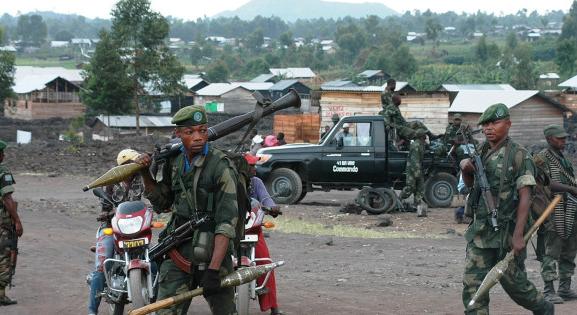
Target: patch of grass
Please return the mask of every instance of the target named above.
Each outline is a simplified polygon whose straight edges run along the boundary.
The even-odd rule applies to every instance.
[[[56,58],[41,59],[35,58],[29,58],[17,57],[15,62],[17,66],[24,66],[47,67],[63,67],[69,69],[75,69],[76,63],[72,60],[65,61],[61,61]]]
[[[446,238],[446,236],[433,234],[413,232],[395,231],[380,231],[342,225],[324,225],[320,223],[312,222],[290,218],[279,217],[274,220],[276,224],[275,230],[285,233],[294,233],[321,236],[332,236],[354,238],[367,238],[374,239],[378,238],[385,239],[396,239],[419,238],[437,239]]]

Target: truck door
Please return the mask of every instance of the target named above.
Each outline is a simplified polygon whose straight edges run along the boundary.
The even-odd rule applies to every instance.
[[[339,132],[334,134],[332,139],[327,139],[328,141],[323,153],[320,173],[323,178],[319,178],[318,182],[337,183],[345,183],[352,182],[371,183],[373,178],[374,168],[374,133],[371,122],[360,122],[356,123],[346,123],[342,126],[348,125],[348,134],[342,127]]]

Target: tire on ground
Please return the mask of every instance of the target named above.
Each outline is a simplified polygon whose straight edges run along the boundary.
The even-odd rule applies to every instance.
[[[458,181],[456,177],[448,173],[444,172],[439,172],[430,177],[426,180],[424,185],[425,187],[424,198],[429,207],[434,208],[439,208],[448,207],[451,205],[454,195],[457,194],[457,185]]]
[[[272,195],[275,202],[279,204],[294,204],[301,200],[299,199],[303,193],[302,181],[298,173],[291,169],[287,168],[277,168],[271,172],[271,174],[267,180],[266,185],[268,192]],[[284,191],[284,194],[278,194]]]
[[[377,189],[369,187],[366,187],[361,190],[357,196],[356,200],[360,207],[366,210],[370,214],[380,214],[394,210],[395,206],[395,199],[396,197],[394,191],[387,189]]]

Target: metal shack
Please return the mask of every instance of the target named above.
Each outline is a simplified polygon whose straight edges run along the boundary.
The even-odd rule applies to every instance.
[[[564,115],[570,111],[569,108],[544,94],[536,90],[518,90],[508,91],[504,90],[498,91],[495,90],[491,91],[460,91],[455,98],[449,111],[451,113],[458,113],[462,114],[464,120],[468,121],[471,125],[475,126],[481,114],[490,106],[497,103],[502,103],[509,107],[512,124],[510,135],[513,139],[524,145],[530,145],[539,142],[545,142],[543,134],[543,130],[547,125],[556,124],[563,126],[564,119]]]
[[[332,126],[332,116],[337,113],[340,117],[358,115],[377,115],[382,110],[380,96],[384,90],[384,86],[344,87],[332,87],[328,86],[321,89],[320,109],[321,115],[321,128],[325,126]],[[401,94],[402,101],[400,109],[404,117],[407,121],[411,121],[418,120],[423,122],[434,134],[443,133],[448,123],[448,111],[450,104],[448,92],[418,92],[405,82],[397,82],[397,93]]]

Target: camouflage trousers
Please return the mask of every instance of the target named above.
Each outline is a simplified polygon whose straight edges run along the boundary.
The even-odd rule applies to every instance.
[[[490,248],[480,248],[469,242],[467,249],[464,275],[463,276],[463,285],[462,300],[465,307],[465,314],[489,314],[489,296],[481,297],[470,309],[466,309],[468,304],[477,290],[486,275],[490,270],[502,257],[499,256],[501,250]],[[538,312],[544,310],[545,304],[543,296],[527,278],[524,262],[527,253],[523,254],[515,258],[500,280],[501,285],[514,302],[523,307],[529,310]]]
[[[428,131],[428,128],[420,121],[412,121],[410,122],[409,122],[405,125],[400,126],[396,126],[396,131],[399,138],[407,140],[407,141],[415,139],[415,135],[417,130],[420,129],[424,129]]]
[[[416,169],[407,169],[406,180],[406,186],[402,190],[400,196],[401,199],[405,199],[409,197],[414,193],[414,200],[416,204],[422,200],[424,196],[424,180],[422,172],[420,168]]]
[[[159,273],[159,288],[157,301],[194,289],[200,285],[204,272],[196,270],[191,274],[185,273],[176,266],[172,260],[169,259],[162,262]],[[221,292],[206,299],[213,314],[220,315],[227,315],[236,314],[236,309],[234,301],[234,288],[223,288]],[[191,300],[156,312],[157,315],[182,315],[187,314],[191,301]],[[222,264],[220,272],[221,276],[225,275],[232,272],[232,258],[228,254]]]
[[[8,286],[10,278],[10,247],[0,247],[0,290]],[[8,229],[4,228],[0,224],[0,244],[6,244],[10,239],[10,232]]]
[[[571,278],[574,273],[575,267],[575,260],[577,253],[577,232],[567,239],[563,239],[554,231],[545,231],[542,235],[544,239],[544,252],[542,257],[541,270],[541,275],[544,282],[554,281],[554,280]]]

